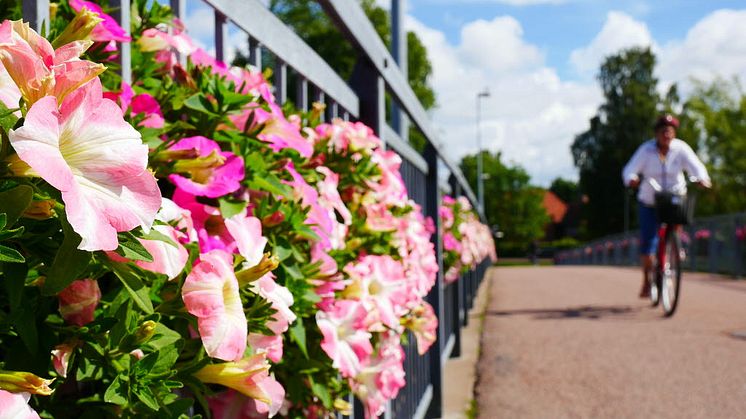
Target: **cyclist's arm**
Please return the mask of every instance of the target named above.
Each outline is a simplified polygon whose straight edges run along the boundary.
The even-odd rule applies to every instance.
[[[687,144],[686,146],[684,154],[685,159],[684,163],[684,167],[688,174],[695,179],[697,183],[704,187],[711,187],[711,181],[706,168],[693,150]]]
[[[635,152],[630,160],[625,166],[622,173],[623,182],[627,186],[634,188],[638,186],[640,181],[639,174],[642,171],[644,163],[644,154],[643,150],[645,142]]]

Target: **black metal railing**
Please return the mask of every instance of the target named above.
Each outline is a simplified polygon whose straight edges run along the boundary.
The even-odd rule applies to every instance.
[[[697,219],[691,224],[683,227],[681,237],[686,256],[683,267],[688,270],[724,274],[740,277],[746,273],[746,213],[737,213]],[[600,238],[575,249],[558,252],[555,257],[555,263],[562,264],[634,266],[639,264],[639,232],[632,231]]]
[[[275,96],[281,104],[288,99],[288,73],[292,71],[295,81],[295,105],[305,111],[312,101],[327,104],[327,118],[340,117],[346,120],[359,120],[372,128],[388,147],[398,153],[403,161],[401,172],[410,195],[435,222],[436,232],[433,237],[439,263],[442,269],[442,256],[438,210],[443,192],[468,198],[484,222],[485,218],[474,194],[458,166],[444,150],[424,109],[407,82],[406,74],[397,63],[402,61],[403,35],[401,22],[404,0],[392,0],[395,59],[379,37],[357,1],[347,0],[317,0],[333,22],[360,54],[351,80],[346,81],[259,0],[203,0],[213,10],[215,27],[214,44],[217,59],[225,60],[228,45],[227,26],[231,23],[247,35],[249,63],[260,69],[264,52],[272,55]],[[460,354],[460,327],[468,321],[467,315],[489,262],[485,261],[475,270],[465,275],[457,282],[445,287],[441,268],[436,285],[427,298],[440,320],[437,343],[423,356],[417,355],[415,338],[411,337],[405,347],[407,383],[386,413],[386,417],[401,418],[442,417],[442,374],[445,358]],[[49,0],[22,0],[24,19],[37,29],[49,23]],[[115,17],[126,31],[130,26],[130,0],[110,0],[109,4],[117,10]],[[409,122],[423,134],[427,141],[424,153],[419,153],[406,142]],[[122,79],[131,83],[130,44],[119,44]],[[169,0],[175,15],[184,20],[187,0]],[[392,100],[391,120],[386,122],[385,99],[386,92]]]

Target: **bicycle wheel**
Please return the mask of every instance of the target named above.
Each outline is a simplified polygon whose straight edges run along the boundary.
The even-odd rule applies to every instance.
[[[659,268],[661,279],[661,300],[665,316],[670,317],[675,311],[678,304],[680,292],[681,271],[680,248],[680,240],[673,227],[667,231],[666,238],[666,242],[664,247],[665,253],[665,260],[662,267]]]

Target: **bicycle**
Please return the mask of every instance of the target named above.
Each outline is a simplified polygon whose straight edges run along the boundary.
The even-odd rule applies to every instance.
[[[682,273],[681,264],[685,256],[679,235],[680,226],[690,223],[693,215],[695,197],[669,192],[663,192],[661,187],[653,180],[651,184],[656,192],[655,199],[657,217],[661,224],[657,232],[658,242],[653,269],[648,272],[648,280],[650,300],[653,307],[661,303],[666,318],[672,316],[678,306]],[[690,182],[697,182],[696,178],[690,178]]]

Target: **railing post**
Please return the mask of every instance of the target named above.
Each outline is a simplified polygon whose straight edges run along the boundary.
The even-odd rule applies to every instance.
[[[408,72],[407,32],[404,29],[404,21],[406,6],[406,0],[392,0],[391,5],[391,52],[394,59],[403,75],[407,78]],[[409,127],[407,115],[402,110],[396,101],[392,101],[391,116],[391,123],[393,128],[405,142],[408,142]]]
[[[182,21],[183,21],[186,15],[186,0],[170,0],[170,5],[174,17]],[[177,59],[180,64],[185,67],[186,66],[187,58],[186,56],[177,52]]]
[[[282,105],[287,102],[287,64],[278,58],[276,58],[276,65],[274,71],[274,80],[275,94],[277,102]]]
[[[117,59],[120,65],[120,74],[122,81],[128,84],[132,84],[131,69],[131,42],[118,42],[119,54]],[[130,10],[131,0],[111,0],[110,5],[115,8],[113,16],[129,36],[131,27],[130,20]]]
[[[228,39],[228,28],[226,16],[218,10],[214,10],[215,52],[217,60],[225,63],[227,58],[226,55],[226,50]]]
[[[359,120],[369,126],[380,139],[382,137],[385,120],[385,115],[384,80],[378,73],[376,68],[369,58],[360,56],[357,61],[349,84],[359,97],[360,105]],[[437,178],[434,186],[437,188]]]
[[[298,74],[296,85],[296,101],[295,105],[299,110],[306,111],[309,109],[308,84],[308,80],[299,75]]]
[[[49,0],[23,0],[22,9],[23,20],[28,22],[33,29],[40,33],[49,33]]]
[[[258,40],[250,36],[249,37],[249,64],[261,71],[262,66],[261,49],[261,45]]]
[[[426,192],[425,215],[433,219],[435,231],[432,237],[439,267],[436,283],[426,298],[432,306],[436,315],[440,319],[444,319],[443,300],[443,272],[442,243],[440,231],[440,221],[438,213],[438,207],[441,201],[438,180],[438,153],[432,143],[428,143],[424,153],[424,157],[428,165],[425,190]],[[442,355],[443,348],[446,343],[442,320],[438,325],[437,332],[437,344],[431,346],[429,350],[430,356],[430,379],[433,391],[433,396],[427,412],[427,417],[438,418],[442,416],[442,406],[443,402],[442,383],[443,364]],[[361,115],[364,107],[361,101]]]

